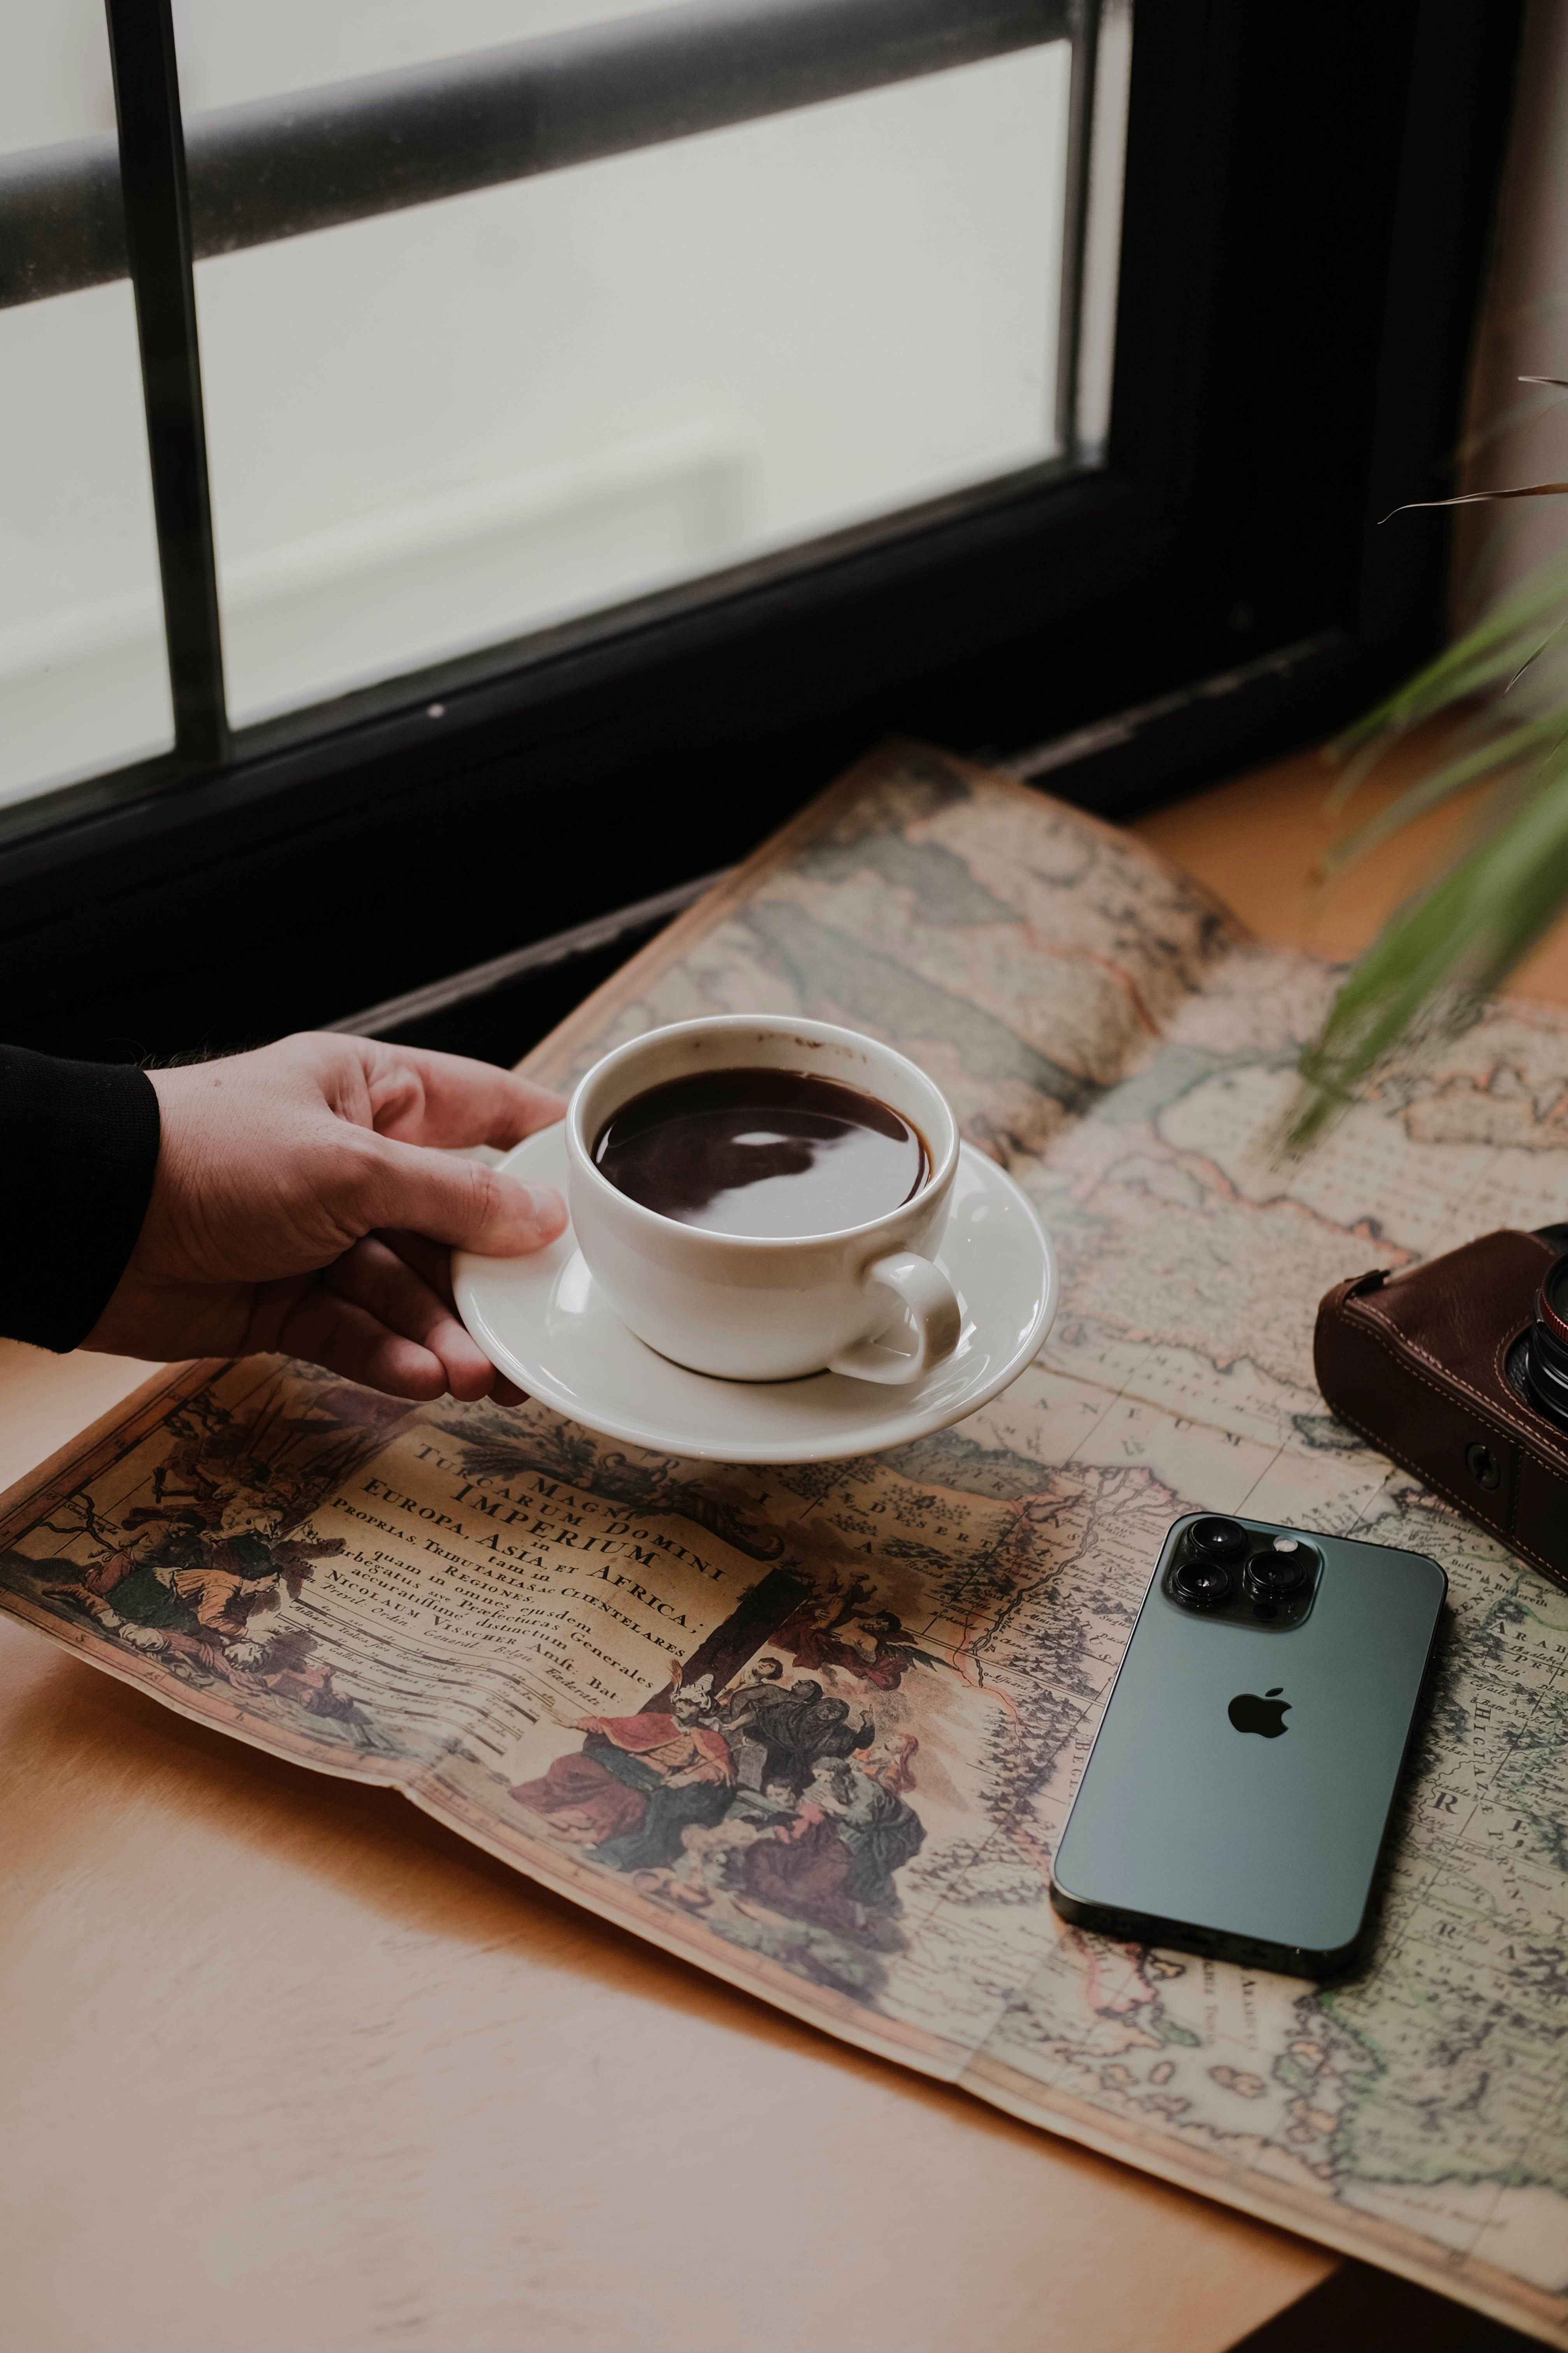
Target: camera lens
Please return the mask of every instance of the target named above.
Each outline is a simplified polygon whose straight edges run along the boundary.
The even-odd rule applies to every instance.
[[[1172,1586],[1177,1599],[1190,1607],[1200,1608],[1213,1607],[1225,1600],[1232,1589],[1232,1574],[1223,1561],[1198,1557],[1184,1560],[1173,1573]]]
[[[1237,1520],[1217,1516],[1205,1516],[1195,1521],[1187,1532],[1187,1544],[1192,1552],[1207,1561],[1236,1564],[1244,1559],[1250,1540],[1246,1530]]]
[[[1524,1368],[1531,1404],[1560,1427],[1568,1428],[1568,1256],[1563,1256],[1547,1273],[1535,1296],[1532,1327],[1526,1345]]]
[[[1307,1548],[1292,1538],[1276,1538],[1272,1546],[1247,1561],[1244,1582],[1248,1592],[1257,1599],[1272,1602],[1298,1591],[1306,1582],[1310,1569]]]

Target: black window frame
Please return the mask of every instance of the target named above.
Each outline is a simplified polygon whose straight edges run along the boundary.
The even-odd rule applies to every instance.
[[[213,692],[218,642],[190,285],[192,233],[165,0],[108,0],[123,135],[125,231],[144,343],[180,744],[176,754],[0,811],[0,970],[9,1035],[59,1050],[123,1056],[258,1037],[333,1016],[669,889],[738,855],[870,739],[893,729],[987,753],[1088,726],[1091,748],[1047,781],[1112,814],[1321,732],[1435,642],[1441,622],[1445,523],[1433,514],[1380,533],[1375,517],[1403,500],[1440,494],[1457,426],[1519,35],[1515,0],[1136,0],[1110,440],[1101,466],[1064,459],[756,564],[229,735]],[[1081,144],[1094,74],[1091,0],[1060,0],[1075,46],[1073,134]],[[1093,730],[1107,712],[1152,701],[1170,714],[1158,728]],[[237,173],[201,234],[236,242]],[[1192,684],[1242,664],[1237,691],[1205,695]],[[994,26],[1025,22],[1029,0],[996,0]],[[866,20],[912,0],[856,0]],[[56,255],[86,248],[56,223]]]

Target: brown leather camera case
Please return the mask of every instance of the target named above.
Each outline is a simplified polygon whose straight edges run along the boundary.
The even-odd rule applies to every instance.
[[[1560,1249],[1530,1232],[1501,1230],[1402,1273],[1374,1271],[1335,1287],[1321,1302],[1314,1338],[1315,1370],[1323,1397],[1333,1412],[1559,1584],[1568,1586],[1568,1436],[1521,1398],[1504,1369],[1511,1348],[1531,1325],[1535,1291]]]

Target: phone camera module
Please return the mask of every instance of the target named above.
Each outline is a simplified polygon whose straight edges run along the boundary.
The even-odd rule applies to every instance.
[[[1247,1563],[1243,1579],[1247,1590],[1256,1601],[1272,1603],[1297,1593],[1307,1583],[1310,1571],[1310,1560],[1306,1547],[1292,1538],[1277,1538],[1269,1548],[1255,1555]]]
[[[1233,1587],[1232,1572],[1223,1560],[1200,1557],[1185,1559],[1175,1570],[1172,1578],[1172,1588],[1177,1599],[1189,1608],[1203,1609],[1215,1607],[1228,1598]]]

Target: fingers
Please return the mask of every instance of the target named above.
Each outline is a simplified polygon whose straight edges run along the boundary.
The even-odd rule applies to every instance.
[[[450,1250],[413,1232],[390,1229],[374,1237],[413,1271],[444,1305],[455,1314],[456,1305],[450,1277]]]
[[[278,1344],[286,1353],[321,1365],[363,1385],[413,1401],[429,1401],[447,1394],[447,1371],[437,1355],[385,1327],[363,1309],[318,1284],[305,1292],[282,1326]]]
[[[429,1240],[492,1256],[517,1256],[542,1247],[557,1238],[567,1221],[564,1203],[552,1187],[527,1185],[482,1164],[389,1138],[366,1138],[353,1168],[354,1219],[360,1229],[403,1229]]]
[[[563,1117],[566,1104],[559,1095],[502,1069],[458,1056],[359,1039],[352,1042],[362,1050],[374,1125],[379,1133],[410,1143],[452,1147],[485,1144],[505,1149]]]
[[[321,1280],[334,1294],[365,1311],[392,1334],[414,1343],[440,1362],[444,1386],[454,1397],[471,1401],[491,1394],[495,1370],[454,1314],[443,1278],[438,1291],[403,1256],[378,1237],[369,1237],[360,1242],[326,1271]],[[434,1245],[423,1246],[437,1263],[446,1256]],[[403,1237],[405,1247],[417,1238]]]
[[[494,1370],[450,1311],[444,1278],[432,1284],[401,1253],[417,1248],[433,1271],[445,1261],[446,1252],[402,1234],[395,1250],[381,1237],[369,1237],[309,1285],[268,1285],[264,1313],[258,1314],[246,1345],[300,1356],[393,1396],[424,1403],[451,1394],[468,1402],[488,1396],[505,1407],[521,1402],[523,1395]]]
[[[390,1232],[376,1237],[416,1272],[438,1299],[456,1312],[450,1280],[450,1252],[417,1235],[405,1232]],[[494,1368],[489,1393],[491,1402],[508,1408],[525,1402],[527,1393]]]

